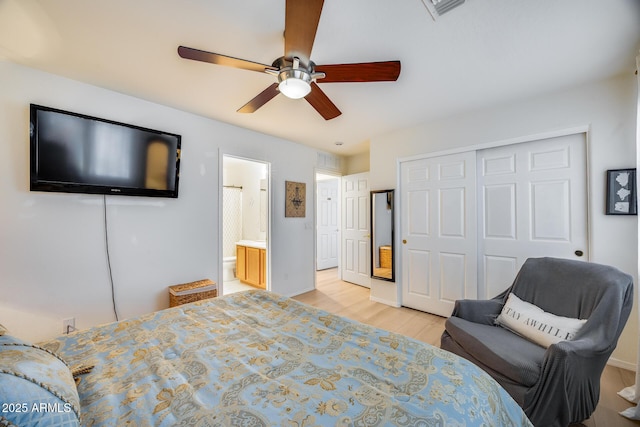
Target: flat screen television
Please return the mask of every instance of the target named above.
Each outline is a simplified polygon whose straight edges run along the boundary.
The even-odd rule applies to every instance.
[[[30,191],[37,191],[161,197],[178,198],[181,136],[174,134],[37,105],[30,104]]]

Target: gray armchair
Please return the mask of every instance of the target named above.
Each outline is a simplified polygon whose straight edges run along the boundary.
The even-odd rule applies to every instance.
[[[502,294],[490,300],[460,300],[456,302],[452,316],[446,321],[445,330],[441,338],[441,347],[471,361],[485,370],[501,384],[520,405],[535,426],[565,426],[588,419],[595,409],[599,399],[601,374],[629,316],[633,302],[633,282],[630,276],[612,267],[592,263],[552,258],[536,258],[525,262],[511,287]],[[548,312],[561,316],[588,320],[572,341],[562,341],[546,349],[494,324],[495,320],[510,292]]]

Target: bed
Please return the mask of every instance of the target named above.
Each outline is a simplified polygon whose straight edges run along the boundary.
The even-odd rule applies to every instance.
[[[66,335],[35,346],[23,344],[19,346],[58,357],[74,370],[77,384],[77,402],[69,398],[66,414],[79,417],[83,426],[364,426],[387,425],[412,426],[531,426],[524,413],[503,388],[476,366],[453,354],[415,340],[330,314],[294,300],[264,291],[249,291],[184,305]]]

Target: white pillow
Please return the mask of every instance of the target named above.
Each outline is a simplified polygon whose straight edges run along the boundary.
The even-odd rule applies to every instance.
[[[553,344],[562,341],[572,340],[586,322],[586,320],[558,316],[544,311],[540,308],[530,303],[523,301],[512,293],[510,293],[505,304],[496,320],[496,324],[504,327],[546,348]]]

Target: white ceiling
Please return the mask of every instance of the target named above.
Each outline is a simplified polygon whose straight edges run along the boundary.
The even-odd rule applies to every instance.
[[[320,86],[344,114],[333,120],[325,122],[305,100],[291,100],[280,95],[253,114],[236,114],[236,110],[276,80],[270,75],[181,59],[176,52],[178,44],[268,64],[283,54],[284,0],[0,0],[0,57],[43,70],[194,113],[344,155],[365,152],[372,136],[434,119],[634,71],[635,56],[640,46],[640,0],[467,0],[465,4],[434,21],[420,0],[326,0],[311,57],[318,64],[401,60],[402,70],[398,82],[324,84]]]

